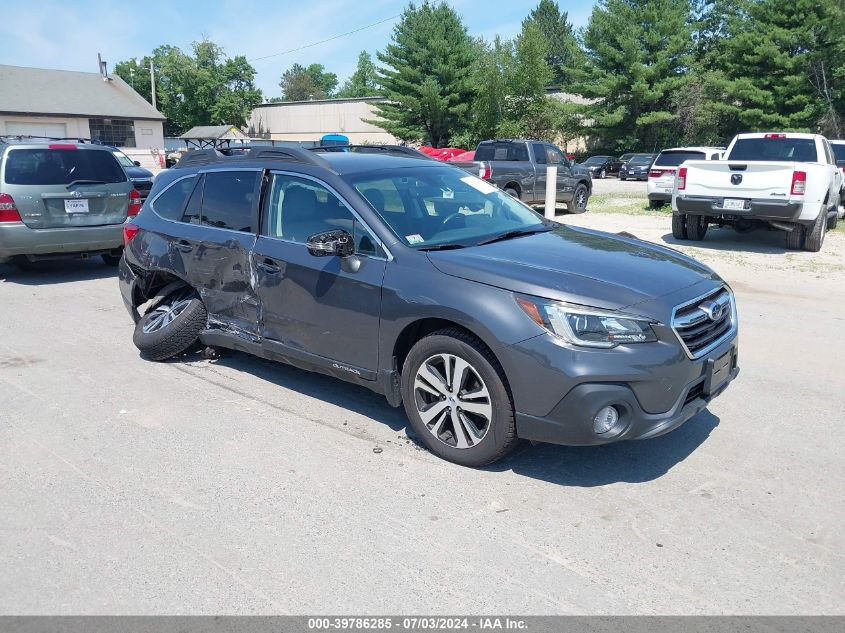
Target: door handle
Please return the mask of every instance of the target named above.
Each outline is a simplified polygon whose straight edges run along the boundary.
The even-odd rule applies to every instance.
[[[193,250],[193,246],[188,242],[184,240],[178,240],[173,246],[178,250],[184,252],[190,252]]]
[[[270,260],[265,260],[258,263],[257,266],[259,269],[268,274],[278,274],[281,270],[281,268]]]

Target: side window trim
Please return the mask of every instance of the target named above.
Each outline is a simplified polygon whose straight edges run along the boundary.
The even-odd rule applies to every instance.
[[[351,214],[356,222],[360,223],[364,228],[376,241],[381,250],[385,253],[386,257],[382,257],[375,255],[362,254],[361,256],[380,260],[391,261],[394,259],[392,254],[378,235],[351,205],[332,186],[318,178],[307,174],[274,169],[268,171],[273,176],[277,175],[303,179],[311,181],[324,188],[338,199]],[[266,222],[262,221],[262,225],[259,228],[261,237],[293,243],[301,243],[281,237],[269,235],[267,229]],[[271,195],[266,195],[265,205],[269,205]],[[261,212],[269,218],[269,209],[266,209]]]
[[[155,208],[155,203],[158,199],[160,197],[178,183],[189,178],[196,178],[199,180],[199,173],[192,173],[175,179],[155,195],[149,202],[149,206],[158,218],[168,222],[183,223],[181,220],[173,220],[160,215]],[[180,217],[182,217],[186,207],[196,187],[196,182],[191,191],[183,201],[180,211]]]

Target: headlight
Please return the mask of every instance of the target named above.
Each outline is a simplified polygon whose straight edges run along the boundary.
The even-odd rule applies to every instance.
[[[655,342],[657,338],[651,326],[653,321],[641,317],[597,309],[539,300],[518,296],[515,300],[532,320],[567,342],[576,345],[600,348],[611,348],[623,344]]]

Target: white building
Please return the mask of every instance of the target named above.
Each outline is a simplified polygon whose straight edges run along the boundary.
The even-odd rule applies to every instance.
[[[383,97],[364,97],[349,99],[332,99],[308,101],[266,103],[255,108],[247,125],[249,137],[288,141],[317,141],[324,135],[337,133],[347,136],[351,144],[372,143],[393,144],[397,142],[396,138],[368,121],[379,117],[374,105]]]
[[[127,152],[131,154],[150,154],[149,150],[163,147],[163,123],[166,118],[116,75],[106,76],[94,73],[41,69],[0,65],[0,135],[26,135],[65,138],[97,139],[106,144],[138,150]]]

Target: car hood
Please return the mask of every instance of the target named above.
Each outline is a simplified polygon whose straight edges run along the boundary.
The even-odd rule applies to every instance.
[[[562,226],[550,232],[539,233],[485,245],[450,251],[432,251],[427,254],[433,265],[445,274],[525,294],[576,304],[616,310],[666,297],[677,303],[679,294],[696,296],[721,283],[719,277],[706,266],[676,251],[633,238],[581,228]],[[665,318],[665,305],[640,312],[648,317]],[[701,284],[702,288],[691,288]]]

